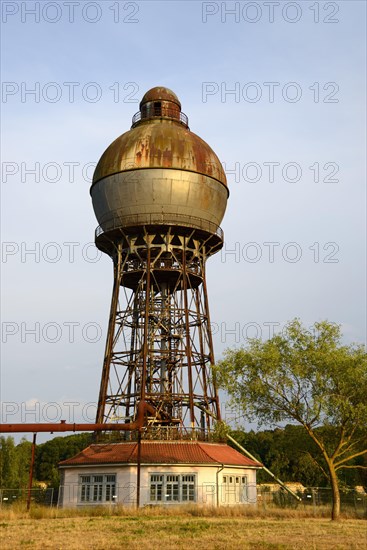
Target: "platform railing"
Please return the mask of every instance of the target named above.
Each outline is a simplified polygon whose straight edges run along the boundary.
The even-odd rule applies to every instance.
[[[222,241],[224,238],[224,234],[222,229],[214,223],[197,217],[180,214],[169,213],[165,214],[157,213],[148,213],[125,216],[120,216],[118,210],[114,215],[104,220],[102,224],[97,227],[95,233],[96,238],[100,237],[103,233],[135,226],[143,225],[147,226],[151,225],[180,226],[189,228],[202,230],[217,235]]]
[[[142,115],[141,111],[139,111],[133,115],[132,120],[132,128],[138,123],[143,120],[148,120],[155,118],[159,119],[160,118],[164,118],[173,119],[179,122],[188,127],[189,121],[188,116],[182,112],[178,112],[174,110],[164,108],[160,114],[151,113]]]

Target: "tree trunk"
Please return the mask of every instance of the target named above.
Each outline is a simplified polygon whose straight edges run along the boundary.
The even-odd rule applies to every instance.
[[[332,491],[332,511],[331,520],[338,520],[340,515],[340,494],[338,480],[335,468],[333,463],[328,461],[328,466]]]

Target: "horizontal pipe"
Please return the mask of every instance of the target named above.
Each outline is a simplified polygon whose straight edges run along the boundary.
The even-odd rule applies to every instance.
[[[91,431],[95,432],[102,431],[133,431],[141,429],[144,425],[145,413],[149,412],[154,415],[157,413],[154,407],[145,401],[140,401],[137,408],[137,414],[134,422],[122,424],[114,423],[99,423],[95,424],[87,423],[66,423],[64,420],[59,423],[36,423],[26,424],[22,423],[18,424],[0,424],[0,433],[23,433],[30,432],[34,433],[43,432],[79,432]]]

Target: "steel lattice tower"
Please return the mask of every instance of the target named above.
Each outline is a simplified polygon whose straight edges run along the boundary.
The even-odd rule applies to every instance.
[[[223,246],[223,234],[219,226],[225,211],[228,194],[225,175],[216,155],[205,142],[189,130],[187,117],[181,111],[181,105],[176,95],[166,88],[157,87],[147,91],[140,104],[140,110],[133,118],[132,128],[112,143],[102,156],[95,170],[91,192],[95,212],[100,225],[96,231],[96,246],[113,259],[114,281],[105,354],[100,389],[96,422],[127,421],[134,420],[139,402],[144,401],[153,406],[156,412],[149,417],[144,437],[176,439],[191,436],[205,438],[213,428],[213,419],[220,419],[218,395],[210,368],[214,361],[206,282],[206,260]]]

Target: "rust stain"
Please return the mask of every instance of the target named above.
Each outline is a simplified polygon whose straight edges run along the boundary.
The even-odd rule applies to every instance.
[[[216,179],[226,185],[226,176],[218,158],[209,145],[180,122],[181,108],[178,98],[172,91],[162,87],[157,87],[147,92],[144,96],[140,105],[142,118],[135,124],[131,130],[123,134],[112,143],[103,154],[96,168],[93,179],[94,183],[109,175],[136,168],[172,168],[193,171]]]

